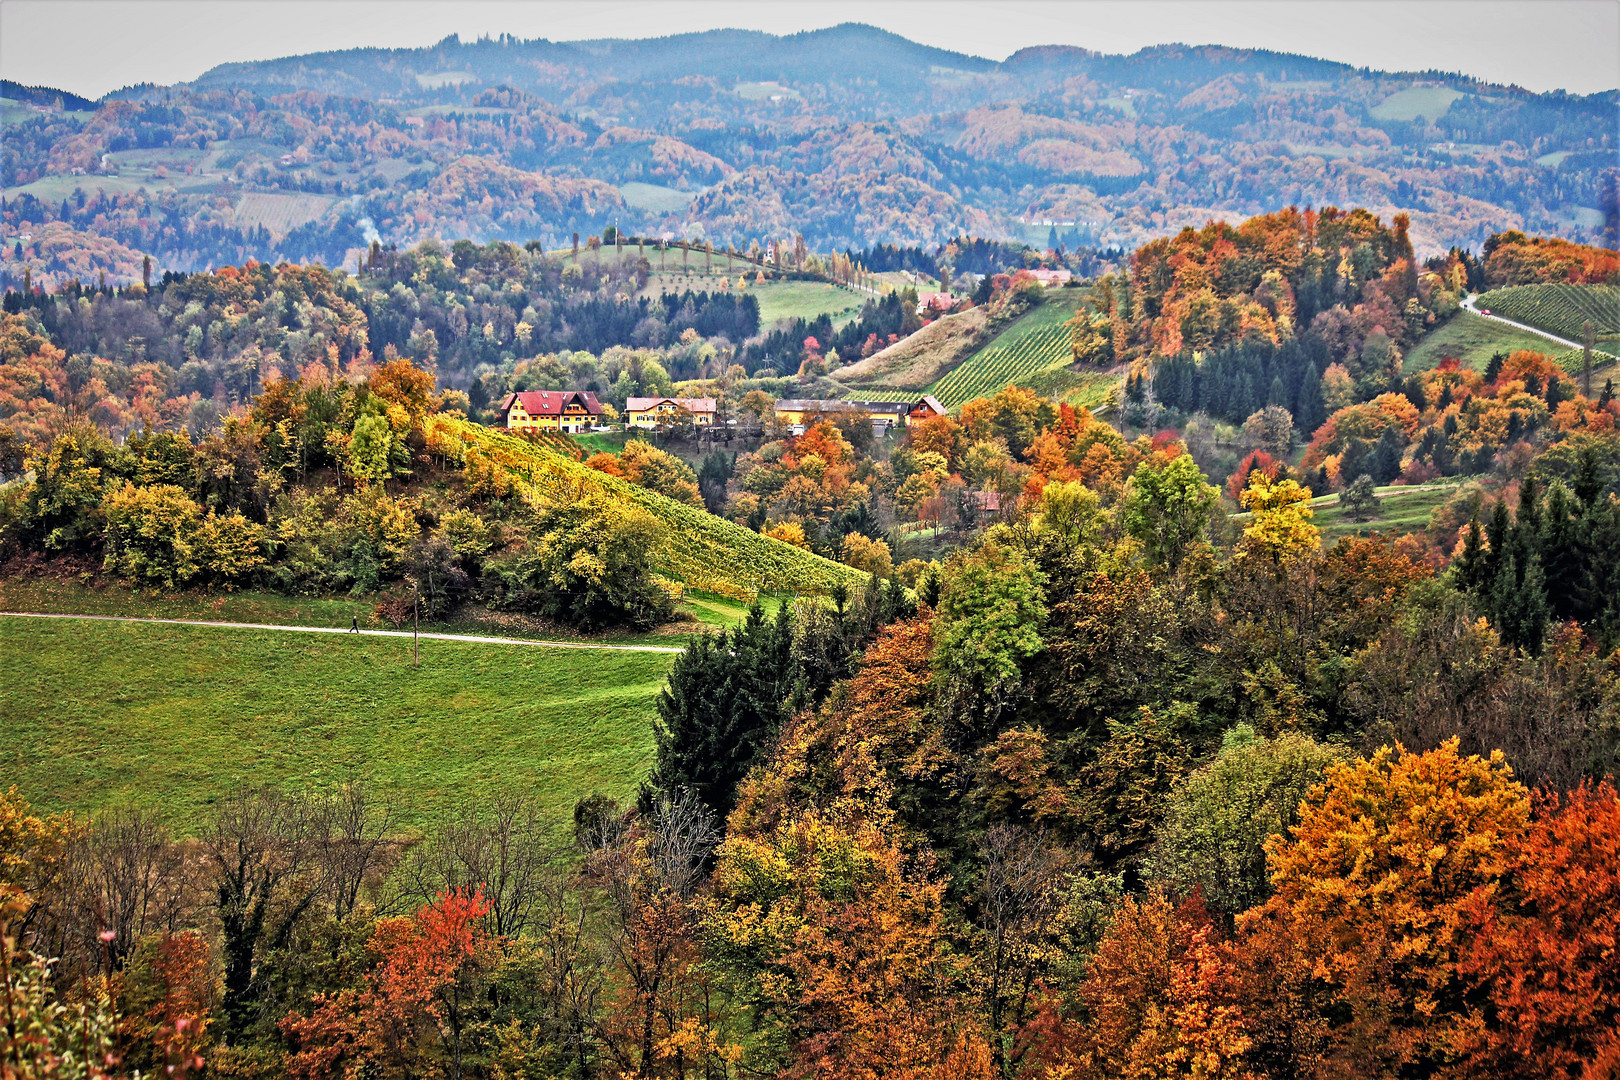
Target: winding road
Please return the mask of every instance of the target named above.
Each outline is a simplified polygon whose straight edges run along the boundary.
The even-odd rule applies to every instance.
[[[307,633],[412,638],[413,632],[364,629],[357,631],[336,627],[317,627],[178,619],[77,614],[18,612],[0,612],[0,618],[65,619],[126,622]],[[686,651],[682,647],[548,641],[492,636],[461,635],[427,632],[418,635],[422,639],[477,644],[515,645],[536,647],[676,654]]]
[[[1472,314],[1499,322],[1548,339],[1561,345],[1570,350],[1581,350],[1584,346],[1580,343],[1564,339],[1536,327],[1482,311],[1474,304],[1479,294],[1470,294],[1461,303],[1462,309]]]

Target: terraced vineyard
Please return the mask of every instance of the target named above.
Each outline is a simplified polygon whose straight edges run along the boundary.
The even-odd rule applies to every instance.
[[[954,408],[970,400],[993,394],[1008,385],[1024,385],[1054,369],[1065,367],[1073,361],[1069,331],[1060,325],[1029,334],[1014,344],[1005,346],[992,345],[974,355],[939,381],[932,391],[947,407]]]
[[[1539,284],[1510,287],[1491,291],[1477,297],[1476,306],[1508,319],[1526,324],[1575,342],[1581,342],[1585,321],[1593,323],[1599,349],[1614,353],[1620,345],[1620,287],[1601,285]]]
[[[1593,373],[1598,382],[1593,385],[1595,389],[1601,385],[1601,381],[1616,374],[1614,367],[1618,358],[1612,352],[1605,352],[1595,347],[1593,357]],[[1579,378],[1583,375],[1584,355],[1580,349],[1556,353],[1551,357],[1554,362],[1573,377]]]
[[[1070,332],[1065,324],[1073,315],[1085,295],[1065,290],[1022,318],[934,384],[930,391],[950,409],[979,397],[990,395],[1009,385],[1020,385],[1045,393],[1068,388],[1068,367],[1073,361]]]

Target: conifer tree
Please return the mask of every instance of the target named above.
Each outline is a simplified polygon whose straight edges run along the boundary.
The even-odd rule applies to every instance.
[[[777,733],[788,714],[787,704],[799,676],[794,658],[789,605],[784,604],[770,620],[756,604],[741,625],[731,630],[694,640],[674,664],[658,701],[656,763],[642,802],[650,806],[656,791],[673,794],[687,790],[723,819],[732,809],[736,786]]]
[[[1539,559],[1532,553],[1524,557],[1522,574],[1519,551],[1510,550],[1500,565],[1491,595],[1492,620],[1504,643],[1518,647],[1532,653],[1540,653],[1549,617],[1544,575]]]

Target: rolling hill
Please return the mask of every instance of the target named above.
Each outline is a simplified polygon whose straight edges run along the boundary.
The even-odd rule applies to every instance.
[[[540,502],[550,498],[577,498],[581,491],[600,491],[642,507],[671,527],[671,545],[656,559],[660,571],[691,589],[738,599],[750,600],[760,593],[826,594],[840,581],[853,586],[865,583],[866,574],[753,531],[687,505],[595,470],[546,446],[462,420],[448,422],[462,442],[487,454],[495,463],[528,484]]]
[[[60,219],[153,257],[162,270],[285,258],[343,264],[372,240],[405,244],[426,236],[547,242],[616,224],[632,232],[742,242],[802,234],[813,250],[861,249],[880,243],[937,247],[964,233],[1077,249],[1131,246],[1212,218],[1237,219],[1306,198],[1409,214],[1419,255],[1479,244],[1488,233],[1513,227],[1590,242],[1604,237],[1603,173],[1614,166],[1616,94],[1533,94],[1452,74],[1382,72],[1268,51],[1163,44],[1127,56],[1035,46],[998,61],[927,47],[869,26],[850,25],[786,36],[726,29],[659,39],[562,42],[501,37],[411,49],[359,49],[217,66],[188,85],[131,87],[92,104],[42,90],[7,99],[6,235],[26,235]],[[9,278],[66,271],[26,245],[0,268]],[[243,196],[311,197],[272,222],[264,202]],[[247,211],[220,215],[221,198]]]

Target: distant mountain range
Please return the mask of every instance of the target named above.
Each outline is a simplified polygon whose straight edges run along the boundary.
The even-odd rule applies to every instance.
[[[938,244],[962,233],[1076,247],[1127,246],[1216,217],[1236,219],[1289,204],[1363,205],[1382,214],[1409,213],[1420,254],[1478,244],[1488,233],[1512,227],[1588,242],[1615,242],[1618,94],[1539,94],[1441,72],[1387,73],[1272,51],[1163,45],[1123,57],[1058,46],[1025,49],[1000,62],[929,47],[872,27],[852,24],[787,36],[730,29],[655,39],[564,42],[452,38],[423,49],[361,49],[217,66],[189,85],[129,87],[98,103],[8,83],[4,165],[6,231],[56,239],[33,256],[38,274],[65,273],[74,252],[115,246],[181,270],[253,256],[339,260],[371,239],[408,244],[427,235],[553,242],[616,222],[629,232],[706,236],[736,244],[802,233],[813,248]]]

